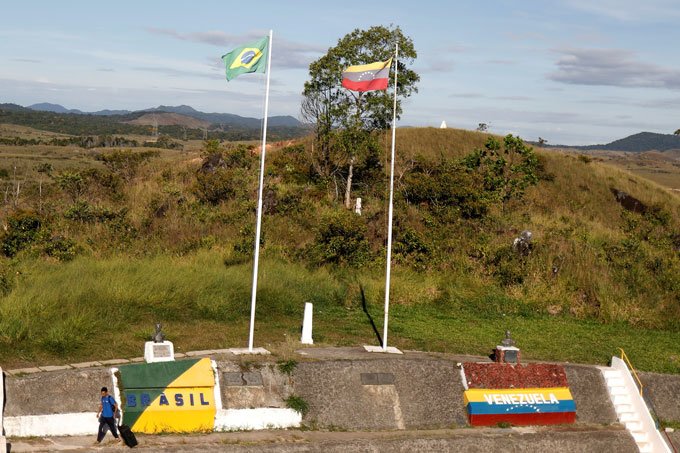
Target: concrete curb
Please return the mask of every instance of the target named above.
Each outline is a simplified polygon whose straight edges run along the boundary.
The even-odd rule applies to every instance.
[[[103,367],[131,363],[139,363],[144,362],[144,357],[136,357],[127,359],[124,358],[85,362],[67,364],[63,365],[50,365],[22,368],[19,369],[5,370],[6,375],[15,376],[45,372],[61,371],[71,369],[81,369],[99,367]],[[175,359],[182,358],[202,356],[221,355],[234,355],[227,349],[208,349],[210,350],[189,351],[185,353],[178,352],[174,354]]]

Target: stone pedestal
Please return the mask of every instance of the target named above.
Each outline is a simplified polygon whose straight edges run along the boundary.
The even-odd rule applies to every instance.
[[[520,349],[516,347],[512,346],[508,346],[498,345],[495,350],[495,361],[501,363],[514,363],[519,364],[521,356]]]
[[[144,359],[146,363],[164,362],[169,361],[174,361],[174,347],[172,342],[168,341],[158,342],[149,341],[145,343],[145,348]]]

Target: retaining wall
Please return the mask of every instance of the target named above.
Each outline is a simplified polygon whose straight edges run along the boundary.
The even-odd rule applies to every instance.
[[[262,429],[273,427],[299,426],[301,422],[311,426],[344,430],[398,430],[467,427],[467,416],[463,400],[463,386],[455,358],[408,353],[402,356],[367,355],[354,351],[348,359],[309,360],[299,362],[291,374],[283,373],[272,359],[259,358],[250,363],[238,358],[221,356],[216,361],[221,401],[216,419],[215,430]],[[4,414],[6,429],[10,436],[19,436],[94,433],[97,428],[96,412],[99,404],[99,389],[103,386],[114,387],[109,367],[60,370],[10,376],[6,378],[7,398]],[[565,364],[570,389],[577,406],[577,427],[587,425],[607,426],[616,423],[616,416],[599,369],[592,366]],[[660,418],[669,421],[680,421],[680,376],[642,373],[646,393],[654,405]],[[300,397],[309,405],[309,411],[302,420],[296,412],[286,408],[286,398],[292,395]],[[627,431],[595,435],[592,440],[597,444],[599,436],[612,437],[608,442],[626,442]],[[65,413],[73,419],[68,422],[73,432],[63,432]],[[544,445],[552,445],[549,436],[539,441]]]

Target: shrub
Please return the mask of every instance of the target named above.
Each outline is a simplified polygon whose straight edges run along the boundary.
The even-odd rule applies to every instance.
[[[80,172],[68,172],[68,171],[60,174],[55,177],[55,180],[59,188],[63,190],[72,200],[76,204],[82,195],[84,195],[88,187],[87,180]]]
[[[311,248],[311,255],[317,263],[342,264],[358,267],[367,263],[371,259],[369,243],[366,237],[366,227],[362,222],[362,217],[344,210],[328,216],[322,220]]]
[[[426,243],[419,234],[412,229],[407,228],[404,232],[397,235],[394,242],[394,254],[396,259],[412,265],[417,268],[422,270],[426,268],[430,260],[431,252],[430,246]]]
[[[293,372],[297,366],[297,362],[294,360],[288,360],[286,361],[279,361],[278,360],[277,365],[281,373],[285,374],[290,376]]]
[[[8,227],[0,245],[0,249],[5,256],[10,257],[14,256],[29,245],[36,239],[41,227],[41,221],[35,214],[20,212],[8,218],[7,221]]]
[[[47,243],[43,251],[49,256],[57,259],[60,261],[70,261],[78,254],[78,245],[71,239],[59,236],[53,236]]]
[[[14,286],[14,280],[10,269],[4,267],[0,267],[0,296],[5,296],[9,294],[12,290]]]
[[[129,150],[116,150],[109,153],[102,154],[98,156],[105,166],[110,170],[112,174],[118,175],[128,182],[133,179],[142,163],[150,159],[159,155],[158,151],[133,152]]]
[[[287,407],[296,411],[302,415],[303,417],[307,414],[309,410],[309,406],[307,402],[301,397],[294,395],[292,395],[285,399],[285,402]]]

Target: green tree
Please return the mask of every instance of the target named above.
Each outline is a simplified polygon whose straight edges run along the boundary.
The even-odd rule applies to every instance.
[[[521,138],[509,134],[504,139],[502,144],[495,137],[490,137],[486,143],[484,149],[477,149],[463,159],[462,164],[468,168],[479,172],[483,178],[485,191],[494,199],[501,201],[503,205],[512,198],[521,198],[526,188],[537,183],[538,159],[532,148],[526,145]]]
[[[407,67],[418,57],[412,39],[404,35],[399,27],[374,26],[366,30],[356,29],[338,41],[337,45],[329,49],[327,54],[310,64],[309,71],[310,79],[304,84],[302,107],[302,116],[315,127],[315,148],[313,158],[315,169],[322,178],[332,177],[341,172],[346,179],[345,203],[351,195],[352,173],[355,165],[362,159],[370,142],[369,136],[371,130],[388,128],[391,124],[393,100],[391,88],[384,91],[354,92],[341,87],[343,69],[349,66],[387,60],[394,56],[395,44],[399,43],[399,60],[391,68],[398,67],[397,105],[396,112],[398,118],[402,111],[400,98],[408,97],[417,91],[418,74]],[[389,85],[393,88],[394,80],[390,76]],[[344,131],[334,135],[334,130]]]
[[[86,178],[84,178],[80,172],[70,172],[66,171],[56,176],[55,180],[60,189],[67,193],[72,200],[74,204],[78,202],[80,198],[86,191],[88,186]]]
[[[109,153],[102,154],[99,158],[103,163],[106,168],[114,174],[118,175],[124,179],[128,183],[133,179],[142,163],[150,159],[151,157],[160,155],[157,151],[149,151],[136,153],[128,149],[126,150],[116,150]]]

